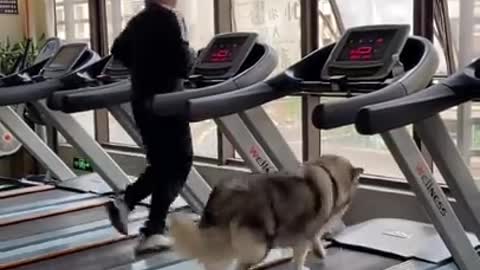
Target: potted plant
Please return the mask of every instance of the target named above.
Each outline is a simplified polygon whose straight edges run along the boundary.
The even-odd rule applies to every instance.
[[[18,59],[24,54],[27,46],[31,46],[28,51],[25,61],[26,67],[32,64],[40,49],[45,42],[45,37],[43,34],[37,42],[33,42],[33,46],[28,44],[31,44],[31,40],[26,38],[20,42],[14,43],[7,37],[5,41],[0,41],[0,73],[9,74],[16,71],[14,70]]]

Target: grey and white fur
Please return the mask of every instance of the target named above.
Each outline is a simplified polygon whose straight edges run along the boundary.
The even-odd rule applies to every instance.
[[[294,173],[254,174],[221,182],[212,192],[199,224],[189,217],[179,214],[172,216],[170,229],[174,242],[174,249],[184,256],[197,259],[204,264],[207,270],[225,269],[236,261],[239,270],[248,268],[262,262],[272,248],[292,248],[294,269],[298,270],[305,269],[306,257],[310,248],[321,258],[326,257],[326,251],[322,244],[321,237],[332,222],[338,221],[348,209],[358,184],[358,179],[363,170],[355,167],[345,158],[334,155],[324,155],[317,160],[305,163]]]

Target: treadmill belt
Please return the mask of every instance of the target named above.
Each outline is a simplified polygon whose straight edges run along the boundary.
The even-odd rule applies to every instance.
[[[10,198],[2,199],[0,202],[1,207],[0,208],[0,216],[4,211],[4,209],[15,207],[22,207],[26,205],[35,204],[39,205],[45,202],[64,199],[81,194],[82,193],[78,193],[60,190],[49,190],[51,191],[37,192],[39,193],[30,194],[23,196],[19,196]]]
[[[17,267],[37,262],[43,261],[50,258],[62,256],[84,250],[93,249],[116,242],[121,242],[129,239],[135,236],[125,236],[121,235],[114,229],[108,223],[103,226],[90,228],[84,231],[76,231],[70,235],[67,231],[62,231],[60,236],[55,238],[51,234],[47,235],[46,242],[34,237],[29,239],[20,239],[5,243],[6,247],[10,245],[13,247],[8,247],[0,252],[0,269]],[[143,224],[144,220],[140,219],[129,224],[129,229],[136,232]]]
[[[94,208],[88,209],[81,211],[68,212],[62,215],[49,217],[12,225],[1,227],[0,232],[0,243],[8,240],[22,238],[37,234],[49,232],[77,225],[80,225],[100,220],[106,219],[107,215],[104,206],[99,206]]]
[[[150,258],[155,258],[155,266],[158,267],[165,265],[170,265],[182,261],[180,258],[173,253],[169,251],[162,252],[158,254],[140,257],[136,257],[134,253],[134,249],[137,243],[138,239],[130,239],[90,250],[87,250],[40,262],[33,264],[17,268],[15,269],[24,270],[38,270],[57,269],[80,270],[86,270],[109,269],[119,267],[130,267],[130,265],[136,261],[148,260]],[[133,269],[131,268],[123,268],[126,269]]]
[[[21,187],[17,186],[13,186],[13,187],[8,189],[0,190],[0,199],[3,200],[8,198],[21,196],[33,193],[42,192],[53,189],[56,187],[49,185],[38,185],[36,186],[30,186],[26,187],[22,186]]]
[[[397,259],[362,252],[332,247],[327,250],[327,257],[323,260],[319,259],[312,255],[308,257],[307,266],[312,270],[385,270],[394,265],[402,263],[402,261]],[[265,269],[272,270],[291,270],[292,268],[291,263],[284,263],[277,266],[273,266]]]

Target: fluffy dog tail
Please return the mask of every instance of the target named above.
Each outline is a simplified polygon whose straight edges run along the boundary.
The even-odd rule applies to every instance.
[[[216,228],[199,228],[197,224],[189,217],[177,214],[171,217],[170,233],[174,241],[174,247],[175,251],[186,257],[196,259],[205,264],[215,264],[220,262],[227,263],[233,262],[234,256],[233,248],[231,244],[230,231]]]

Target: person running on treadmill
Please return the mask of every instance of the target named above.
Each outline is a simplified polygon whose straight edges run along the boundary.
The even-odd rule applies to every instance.
[[[186,36],[186,28],[182,17],[174,9],[178,0],[147,0],[145,9],[133,18],[128,24],[126,28],[115,41],[111,51],[114,57],[119,60],[130,70],[133,92],[131,103],[135,120],[141,134],[147,157],[148,165],[143,174],[131,185],[127,187],[123,195],[108,204],[107,208],[112,225],[121,233],[128,234],[128,215],[133,210],[135,205],[152,194],[151,205],[148,219],[141,231],[141,239],[136,249],[137,253],[150,252],[167,248],[171,245],[171,241],[165,234],[166,226],[165,221],[170,206],[176,198],[183,187],[192,166],[193,151],[189,121],[181,117],[157,117],[147,107],[147,102],[156,94],[183,90],[183,79],[188,77],[193,60]]]

